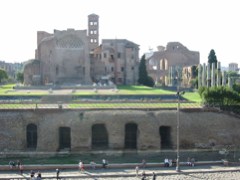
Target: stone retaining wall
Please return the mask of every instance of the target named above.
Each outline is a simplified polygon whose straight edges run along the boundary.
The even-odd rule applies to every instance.
[[[163,138],[168,138],[170,149],[176,149],[177,129],[176,130],[177,120],[177,114],[176,110],[158,110],[154,111],[136,110],[85,110],[47,109],[49,110],[40,109],[35,110],[0,110],[0,151],[5,152],[9,152],[28,151],[27,128],[29,124],[34,124],[37,128],[37,143],[36,148],[32,151],[41,152],[55,152],[60,151],[59,130],[62,126],[70,129],[70,152],[77,152],[92,150],[92,126],[102,124],[106,129],[108,142],[107,147],[108,150],[120,150],[125,149],[126,143],[126,124],[133,124],[137,126],[136,137],[136,150],[162,150],[162,141],[167,141]],[[222,146],[233,145],[237,146],[240,145],[240,134],[238,133],[240,128],[240,119],[236,117],[219,112],[213,112],[200,110],[194,111],[187,111],[185,110],[180,112],[180,148],[197,148],[201,149],[208,148],[217,148]],[[169,131],[167,137],[162,137],[160,131],[160,127],[166,127]]]

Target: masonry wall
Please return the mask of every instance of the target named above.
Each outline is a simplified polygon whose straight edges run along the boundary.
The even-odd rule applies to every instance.
[[[124,149],[125,133],[125,125],[128,123],[135,123],[137,126],[137,150],[161,150],[161,139],[159,129],[162,125],[171,128],[170,136],[172,144],[172,149],[176,148],[176,122],[177,115],[175,110],[148,111],[130,110],[107,110],[95,111],[63,110],[59,109],[47,110],[0,110],[0,151],[28,151],[27,144],[26,128],[28,124],[35,124],[37,127],[37,146],[35,150],[41,152],[54,152],[59,150],[59,127],[69,127],[71,131],[71,151],[92,150],[92,126],[96,124],[105,124],[108,135],[108,149],[115,150]],[[205,112],[200,110],[194,112],[188,111],[180,112],[180,147],[201,148],[219,147],[223,145],[240,145],[240,134],[238,133],[240,128],[240,118],[229,115],[219,112]]]

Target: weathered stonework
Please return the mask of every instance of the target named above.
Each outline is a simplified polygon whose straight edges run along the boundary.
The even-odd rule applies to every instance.
[[[107,110],[95,111],[85,110],[87,111],[55,109],[49,110],[38,109],[36,110],[0,110],[0,151],[6,152],[17,151],[28,151],[27,132],[27,125],[34,124],[37,128],[37,144],[34,151],[41,152],[55,152],[60,150],[59,138],[60,134],[59,131],[60,127],[65,127],[70,128],[70,150],[74,152],[78,152],[86,150],[93,150],[92,145],[92,126],[98,124],[103,124],[106,128],[108,136],[108,145],[107,149],[114,150],[121,150],[125,149],[125,137],[126,133],[125,128],[127,123],[136,124],[137,128],[136,139],[137,145],[136,150],[162,150],[161,141],[164,141],[160,134],[160,127],[170,127],[169,135],[171,143],[171,150],[176,148],[176,130],[177,117],[176,110],[143,111],[137,110]],[[240,127],[240,119],[236,117],[219,112],[205,112],[201,110],[195,111],[185,111],[180,111],[180,147],[185,148],[208,148],[226,145],[240,145],[240,135],[238,131]]]
[[[138,77],[139,51],[139,45],[125,39],[108,39],[102,40],[102,44],[99,46],[99,17],[95,14],[88,15],[88,30],[79,30],[69,29],[61,31],[59,30],[54,30],[54,33],[50,33],[42,31],[37,31],[37,48],[35,52],[35,59],[39,62],[37,70],[36,67],[36,63],[28,62],[24,69],[24,85],[65,85],[74,84],[89,85],[95,83],[100,83],[103,85],[113,84],[109,81],[111,81],[115,84],[137,84]]]
[[[169,78],[177,78],[175,77],[168,77],[168,74],[171,67],[173,67],[173,69],[176,69],[194,65],[196,66],[198,65],[200,61],[199,52],[195,51],[191,51],[189,50],[179,42],[169,42],[166,48],[162,46],[158,46],[158,51],[155,52],[147,58],[147,62],[146,63],[149,75],[158,83],[160,83],[164,85],[171,86],[173,85],[173,82],[169,83]],[[174,75],[174,71],[170,74]]]

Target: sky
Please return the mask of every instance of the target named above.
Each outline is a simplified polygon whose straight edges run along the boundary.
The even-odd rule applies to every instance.
[[[83,30],[87,29],[87,16],[93,13],[99,15],[99,26],[100,39],[126,39],[139,45],[140,49],[140,57],[151,49],[156,52],[158,45],[166,46],[168,42],[180,42],[190,50],[196,51],[200,51],[200,63],[206,63],[211,49],[214,49],[218,60],[223,66],[227,67],[229,63],[234,62],[240,64],[240,27],[239,22],[240,13],[238,0],[138,0],[41,0],[2,0],[0,3],[0,60],[7,62],[22,62],[34,58],[35,50],[37,47],[37,31],[45,31],[53,34],[54,29],[61,30],[66,30],[69,28],[73,28],[77,30]]]

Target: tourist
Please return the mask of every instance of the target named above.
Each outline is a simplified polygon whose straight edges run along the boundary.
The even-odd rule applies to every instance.
[[[165,158],[164,161],[164,167],[169,167],[169,162],[168,158]]]
[[[195,165],[195,158],[191,158],[191,166],[194,167]]]
[[[156,180],[157,174],[156,176],[155,172],[153,172],[152,180]]]
[[[37,180],[41,180],[42,178],[40,171],[38,171],[37,175],[38,173],[37,177]]]
[[[146,166],[146,160],[144,158],[142,161],[142,168],[144,169]]]
[[[22,176],[23,172],[23,164],[21,162],[19,166],[20,173]]]
[[[84,170],[84,166],[82,161],[80,159],[79,164],[79,169],[82,173]]]
[[[145,171],[142,172],[142,176],[141,180],[146,180],[146,175]]]
[[[17,162],[17,167],[19,168],[21,163],[18,159]]]
[[[96,163],[93,161],[91,161],[90,164],[92,169],[95,170],[96,168]]]
[[[57,180],[59,179],[60,170],[58,169],[56,169],[56,176]]]
[[[11,170],[12,169],[16,167],[16,163],[14,161],[10,160],[9,162],[9,166]]]
[[[9,168],[12,169],[13,167],[13,161],[11,159],[9,162]]]
[[[176,159],[173,159],[172,162],[172,166],[176,166]]]
[[[35,175],[35,173],[32,169],[30,172],[30,176],[32,180],[33,179]]]
[[[169,159],[169,167],[172,167],[173,163],[172,164],[172,159]]]
[[[187,165],[190,166],[191,166],[191,161],[189,160],[191,160],[189,156],[187,159]]]
[[[139,166],[137,166],[135,167],[136,177],[138,177],[139,170]]]
[[[107,161],[104,159],[102,159],[102,166],[104,170],[107,166]]]

